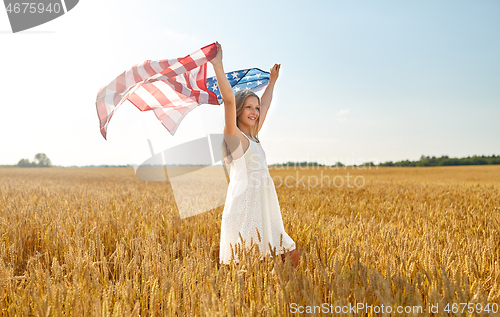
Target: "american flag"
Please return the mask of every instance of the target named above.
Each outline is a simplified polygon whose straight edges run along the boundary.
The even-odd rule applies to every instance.
[[[101,134],[106,139],[108,125],[114,113],[122,103],[128,100],[142,111],[153,110],[157,117],[169,132],[173,135],[183,118],[192,110],[200,104],[219,104],[216,94],[206,88],[206,82],[207,62],[214,58],[217,52],[217,45],[213,43],[198,50],[182,58],[153,61],[148,60],[141,64],[136,65],[121,74],[108,84],[100,89],[97,97],[96,104],[100,125]]]
[[[136,65],[121,74],[108,84],[100,89],[97,96],[96,105],[101,133],[106,140],[108,125],[114,113],[122,103],[128,100],[141,111],[153,110],[155,114],[165,128],[174,135],[180,123],[189,112],[201,104],[209,104],[218,105],[223,102],[217,84],[216,77],[207,78],[207,63],[216,56],[218,46],[214,42],[182,58],[153,61],[148,60],[141,64]],[[225,73],[235,92],[243,89],[260,90],[268,84],[270,74],[257,68],[253,68]]]
[[[249,89],[255,92],[265,87],[269,83],[270,77],[270,73],[261,70],[257,68],[252,68],[250,69],[246,69],[225,73],[226,77],[227,78],[235,93],[241,90]],[[222,103],[222,99],[219,88],[217,84],[217,80],[215,76],[207,79],[207,85],[208,89],[212,91],[216,94],[218,99],[220,103]]]

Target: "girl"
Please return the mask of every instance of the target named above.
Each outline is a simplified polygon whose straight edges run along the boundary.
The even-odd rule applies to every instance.
[[[220,249],[220,263],[229,264],[233,255],[236,262],[238,262],[237,247],[250,246],[251,241],[256,242],[262,255],[269,253],[271,248],[284,259],[287,249],[296,267],[299,262],[299,255],[294,242],[284,230],[279,204],[273,181],[269,173],[264,150],[261,145],[257,135],[262,126],[271,102],[274,86],[279,74],[280,64],[275,64],[271,69],[270,80],[261,100],[256,94],[249,90],[243,90],[234,94],[224,72],[222,60],[222,46],[217,42],[218,51],[216,57],[211,60],[215,72],[225,109],[224,144],[223,149],[225,162],[231,166],[230,173],[230,181],[222,217]]]

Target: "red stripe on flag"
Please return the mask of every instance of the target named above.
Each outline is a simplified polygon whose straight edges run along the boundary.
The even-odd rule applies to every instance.
[[[126,89],[126,72],[121,73],[116,79],[116,90],[119,92],[125,91]]]
[[[217,47],[216,43],[214,43],[201,48],[201,49],[206,57],[207,55],[207,61],[209,61],[213,59],[216,56],[218,48]]]
[[[103,127],[105,122],[106,122],[108,115],[106,107],[104,101],[101,101],[97,102],[97,108],[98,116],[100,120],[100,127]]]
[[[150,77],[156,74],[156,71],[152,68],[151,63],[151,61],[149,60],[145,62],[144,67],[145,71],[147,72]]]
[[[189,71],[199,66],[195,62],[190,55],[188,55],[179,62],[184,66],[184,68],[188,71]]]
[[[168,78],[167,81],[172,87],[173,85],[173,90],[176,92],[182,92],[182,88],[184,87],[181,83],[177,82],[178,81],[174,78]]]
[[[167,61],[169,60],[161,60],[159,63],[160,67],[164,70],[170,67],[172,65]]]
[[[139,74],[137,69],[138,65],[136,65],[132,68],[134,79],[134,81],[137,83],[142,81],[143,80],[141,76]]]
[[[185,72],[187,73],[183,74],[185,82],[186,82],[186,85],[191,91],[193,88],[190,81],[191,73],[192,72]]]
[[[141,98],[137,95],[138,94],[132,93],[128,98],[129,101],[136,106],[139,110],[143,111],[152,110],[152,108]]]
[[[118,92],[116,93],[115,93],[113,97],[113,101],[114,105],[116,105],[121,101],[122,97],[120,93]]]
[[[154,84],[147,84],[142,86],[142,87],[150,93],[159,103],[162,107],[171,107],[171,101],[165,96],[161,90],[157,88]]]

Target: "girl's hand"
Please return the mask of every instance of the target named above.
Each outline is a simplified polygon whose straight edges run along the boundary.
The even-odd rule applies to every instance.
[[[210,61],[214,66],[220,64],[222,64],[222,49],[221,45],[217,42],[216,41],[217,49],[217,53],[215,57]]]
[[[279,76],[279,72],[281,64],[275,64],[270,70],[270,80],[272,81],[276,81]]]

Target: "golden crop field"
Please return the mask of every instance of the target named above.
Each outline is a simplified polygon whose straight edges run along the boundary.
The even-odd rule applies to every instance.
[[[308,169],[270,167],[275,182],[286,231],[296,241],[301,258],[299,266],[294,269],[288,256],[284,264],[279,256],[261,262],[255,252],[246,252],[240,264],[220,265],[218,259],[222,207],[190,218],[180,219],[171,189],[167,182],[145,182],[135,177],[133,168],[70,169],[56,168],[1,168],[0,174],[0,316],[284,316],[297,314],[310,316],[329,315],[355,316],[352,311],[340,315],[342,309],[358,305],[371,306],[372,312],[362,309],[356,316],[380,316],[375,310],[384,307],[387,316],[469,316],[468,310],[483,311],[482,316],[500,316],[495,311],[500,303],[500,166],[458,166],[454,167],[335,169],[312,167]],[[396,313],[397,307],[421,307],[423,311]],[[357,185],[347,186],[348,175]],[[437,313],[428,311],[431,306],[439,308]],[[320,186],[315,183],[321,176],[324,182]],[[288,177],[288,186],[279,183]]]

